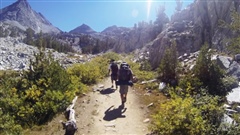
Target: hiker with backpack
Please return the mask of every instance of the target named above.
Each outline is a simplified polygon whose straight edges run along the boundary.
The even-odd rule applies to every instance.
[[[131,70],[129,65],[125,62],[123,62],[122,64],[121,62],[120,68],[118,72],[118,78],[117,85],[121,86],[120,87],[120,95],[122,103],[121,106],[124,107],[124,103],[125,103],[127,99],[128,87],[129,86],[133,86],[132,79],[133,81],[133,75],[132,70]]]
[[[108,73],[109,75],[111,71],[111,81],[112,85],[111,88],[115,87],[114,86],[113,84],[115,81],[116,90],[117,88],[116,82],[118,77],[117,78],[118,74],[118,66],[114,59],[111,59],[109,67],[109,72]]]

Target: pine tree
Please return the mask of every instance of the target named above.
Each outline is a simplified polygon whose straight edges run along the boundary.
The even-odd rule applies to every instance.
[[[200,51],[199,55],[197,59],[196,64],[193,71],[194,75],[200,80],[205,88],[207,88],[208,92],[213,95],[223,95],[225,94],[220,87],[221,85],[222,87],[222,83],[221,79],[224,77],[224,73],[216,63],[216,62],[211,60],[212,54],[212,53],[209,49],[207,44],[206,44],[204,45],[203,45]]]
[[[34,44],[33,39],[34,35],[34,31],[30,28],[28,28],[27,30],[26,28],[25,34],[26,32],[26,37],[24,41],[26,44],[33,45]]]
[[[165,53],[162,59],[159,67],[158,72],[160,75],[160,79],[165,82],[167,83],[171,83],[171,81],[177,81],[177,69],[178,65],[177,52],[176,44],[175,42],[167,49],[166,49]]]

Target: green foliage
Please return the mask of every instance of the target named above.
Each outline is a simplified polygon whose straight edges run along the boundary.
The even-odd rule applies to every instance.
[[[222,107],[221,107],[222,105],[220,101],[221,101],[221,98],[217,96],[205,95],[206,96],[201,96],[196,98],[195,101],[194,105],[201,110],[202,116],[207,122],[210,125],[206,125],[206,127],[210,128],[208,129],[209,131],[207,132],[213,132],[212,128],[216,129],[217,128],[219,127],[221,123],[221,119],[223,115],[224,111]]]
[[[228,26],[233,30],[236,31],[238,31],[239,33],[240,29],[240,14],[236,11],[232,11],[231,14],[232,21],[231,25]]]
[[[108,71],[108,64],[110,58],[118,59],[118,55],[113,53],[110,55],[108,54],[95,58],[90,62],[83,64],[73,66],[66,70],[60,66],[58,62],[53,59],[51,54],[40,51],[38,54],[35,54],[35,59],[31,60],[30,63],[29,70],[25,71],[22,71],[21,75],[17,72],[0,72],[0,117],[0,130],[1,134],[21,134],[21,131],[26,128],[31,127],[34,125],[40,125],[45,123],[52,119],[56,114],[66,109],[69,104],[76,94],[80,94],[88,90],[86,84],[91,84],[96,83],[100,79],[105,77]]]
[[[152,69],[150,62],[148,60],[145,60],[141,61],[141,63],[140,70],[143,71],[151,71]]]
[[[239,54],[240,52],[240,37],[235,37],[237,38],[232,38],[230,41],[230,43],[227,47],[228,51],[232,53],[230,54],[236,55],[234,54]]]
[[[0,110],[0,134],[3,135],[21,135],[23,129],[22,129],[21,125],[17,124],[14,120],[14,117],[13,116],[8,114],[4,114],[2,110]]]
[[[82,35],[78,38],[80,38],[79,45],[81,47],[82,51],[82,53],[87,54],[97,54],[99,53],[109,51],[107,50],[112,49],[115,43],[115,40],[108,37],[107,36],[105,40],[100,40],[96,38],[94,38],[88,35]]]
[[[0,97],[1,95],[0,102],[0,115],[5,117],[0,118],[0,133],[4,132],[7,134],[20,134],[22,129],[23,128],[30,127],[36,124],[42,124],[52,119],[55,114],[66,109],[66,108],[74,97],[76,93],[80,94],[84,91],[86,91],[86,86],[77,80],[74,76],[70,76],[65,69],[60,66],[58,62],[53,60],[51,54],[47,55],[41,51],[39,54],[35,54],[35,59],[30,61],[30,68],[28,71],[24,71],[20,74],[16,72],[0,72]],[[8,120],[7,122],[3,120]]]
[[[224,91],[228,92],[234,88],[238,87],[238,79],[230,76],[226,76],[222,78],[221,81],[221,85],[218,87],[223,91]]]
[[[25,43],[29,45],[33,45],[34,43],[33,39],[34,35],[35,32],[30,28],[28,28],[27,30],[26,28],[25,35],[26,33],[26,38],[24,40]]]
[[[41,124],[46,122],[54,116],[58,112],[66,108],[66,107],[73,98],[76,92],[77,92],[77,88],[74,88],[71,84],[71,79],[65,70],[61,67],[57,61],[54,61],[50,54],[47,56],[42,50],[40,53],[35,55],[35,60],[31,60],[30,64],[30,68],[28,71],[24,71],[22,79],[19,82],[17,88],[25,105],[23,106],[19,106],[18,116],[21,121],[22,125],[26,124],[30,125],[35,124]]]
[[[67,53],[68,52],[74,52],[74,50],[71,45],[62,43],[55,38],[51,36],[50,36],[47,34],[43,34],[39,33],[37,36],[37,38],[34,43],[35,45],[36,46],[40,48],[51,48],[59,52]]]
[[[154,79],[157,77],[155,72],[153,71],[149,71],[150,66],[149,68],[144,68],[141,66],[143,65],[137,62],[134,62],[130,60],[126,60],[127,63],[129,64],[134,75],[135,76],[136,76],[139,81],[144,81]],[[147,66],[149,63],[145,61],[146,62],[144,62]]]
[[[158,71],[160,78],[163,82],[170,83],[172,79],[173,80],[176,80],[178,75],[177,74],[178,63],[177,54],[177,50],[176,45],[174,42],[173,44],[170,48],[166,49],[165,53],[161,61]]]
[[[84,64],[76,64],[69,68],[68,67],[68,72],[70,75],[74,75],[77,76],[80,81],[81,82],[85,84],[92,84],[96,83],[101,76],[100,71],[100,69],[93,63],[86,63]]]
[[[8,31],[7,30],[2,27],[4,26],[0,26],[0,37],[7,37],[8,35]]]
[[[230,39],[226,39],[225,43],[227,44],[227,47],[226,47],[230,54],[231,53],[232,55],[239,54],[240,52],[240,37],[238,36],[240,31],[240,14],[236,11],[232,10],[231,13],[231,21],[233,21],[229,24],[222,20],[219,21],[221,27],[226,28],[228,28],[235,33],[236,36],[235,37]]]
[[[225,74],[221,68],[217,65],[216,61],[212,61],[211,59],[212,55],[211,51],[208,50],[208,46],[206,45],[204,45],[201,49],[199,55],[197,59],[196,64],[193,71],[194,75],[202,82],[203,86],[207,88],[209,93],[213,95],[222,95],[222,96],[226,95],[228,91],[224,90],[226,89],[222,87],[223,85],[222,79],[225,75]]]
[[[108,72],[109,60],[112,59],[119,60],[120,56],[115,53],[111,52],[95,58],[90,61],[90,62],[82,64],[75,64],[67,69],[69,74],[78,78],[79,81],[85,84],[89,84],[87,85],[93,84],[97,82],[101,79],[108,76]]]
[[[193,76],[191,72],[190,71],[187,75],[183,76],[179,79],[179,87],[182,89],[181,94],[184,98],[186,94],[188,94],[192,96],[199,94],[202,94],[201,88],[202,84],[200,80],[197,77]]]
[[[39,48],[50,48],[55,50],[59,52],[65,52],[63,53],[71,52],[75,52],[73,48],[70,45],[62,43],[59,41],[54,37],[47,34],[44,34],[41,32],[37,34],[33,33],[35,32],[30,28],[28,28],[25,33],[26,33],[26,38],[24,40],[25,43],[31,45],[35,46]]]
[[[107,53],[106,53],[103,55],[102,56],[103,59],[107,59],[108,61],[109,63],[110,61],[108,60],[112,59],[115,59],[113,60],[117,61],[121,59],[120,55],[114,52],[109,52]]]
[[[197,108],[194,105],[194,99],[189,97],[184,99],[181,98],[176,96],[169,101],[161,104],[161,109],[157,114],[153,115],[153,124],[151,128],[154,132],[155,133],[159,135],[177,135],[175,134],[182,135],[193,135],[202,134],[206,131],[205,126],[206,121],[205,121],[201,115],[201,111]]]
[[[183,98],[177,95],[174,90],[170,90],[171,100],[165,102],[160,105],[160,109],[158,113],[153,115],[153,122],[151,126],[152,131],[157,134],[162,135],[176,135],[174,134],[183,135],[201,135],[216,134],[220,134],[224,132],[223,128],[221,128],[221,120],[223,116],[223,109],[219,106],[221,106],[219,97],[206,95],[193,98],[189,95]]]

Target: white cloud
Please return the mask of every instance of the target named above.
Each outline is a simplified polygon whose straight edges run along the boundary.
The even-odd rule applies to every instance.
[[[139,13],[138,10],[134,9],[133,9],[132,12],[132,17],[136,18],[136,16],[137,18]]]

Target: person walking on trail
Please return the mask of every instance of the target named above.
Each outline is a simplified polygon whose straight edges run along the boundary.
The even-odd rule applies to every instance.
[[[132,80],[133,82],[133,74],[132,70],[131,70],[129,65],[125,62],[123,62],[122,64],[121,62],[120,68],[118,74],[118,85],[120,86],[120,90],[119,90],[122,103],[123,104],[121,104],[123,108],[124,106],[124,105],[127,99],[128,87],[133,85]]]
[[[113,89],[114,85],[114,81],[115,83],[116,90],[117,88],[116,82],[118,77],[117,78],[118,74],[118,71],[119,69],[117,64],[114,59],[111,59],[109,67],[109,72],[108,73],[109,75],[111,71],[111,80],[112,86],[111,86]]]

